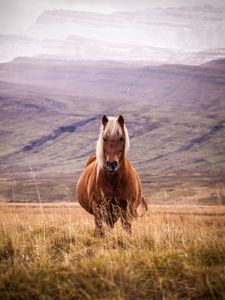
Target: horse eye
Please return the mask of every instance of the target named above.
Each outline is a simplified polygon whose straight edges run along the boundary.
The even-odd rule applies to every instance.
[[[106,142],[106,138],[104,137],[103,136],[103,141]]]
[[[119,141],[122,142],[124,141],[124,138],[122,137],[120,137]]]

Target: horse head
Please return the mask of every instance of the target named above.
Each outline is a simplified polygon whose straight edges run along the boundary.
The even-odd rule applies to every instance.
[[[129,148],[129,138],[127,129],[125,125],[123,116],[120,115],[118,118],[112,117],[106,117],[105,114],[102,118],[102,122],[100,132],[99,140],[98,140],[96,152],[97,162],[100,168],[105,168],[109,172],[115,173],[119,170],[121,162],[122,162]]]

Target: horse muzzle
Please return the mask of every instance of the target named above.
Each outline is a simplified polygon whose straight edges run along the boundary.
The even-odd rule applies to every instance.
[[[113,173],[117,171],[118,171],[119,167],[119,163],[116,161],[107,161],[105,164],[105,166],[108,172],[113,172]]]

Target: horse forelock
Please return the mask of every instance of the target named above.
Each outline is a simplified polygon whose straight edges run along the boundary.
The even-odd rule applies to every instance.
[[[116,117],[108,117],[108,121],[105,127],[105,129],[102,123],[100,130],[99,138],[97,142],[96,151],[96,158],[97,172],[97,176],[99,172],[103,167],[104,163],[103,142],[103,138],[104,136],[108,136],[112,137],[118,135],[122,135],[124,129],[125,141],[125,155],[128,152],[130,144],[129,138],[128,131],[124,123],[123,130],[121,127]]]

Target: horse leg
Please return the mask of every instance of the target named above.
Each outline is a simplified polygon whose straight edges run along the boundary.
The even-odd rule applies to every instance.
[[[106,219],[106,223],[109,227],[113,229],[114,228],[114,224],[115,222],[114,217],[111,211],[108,212],[108,217]]]
[[[94,235],[97,237],[104,237],[105,234],[103,224],[103,211],[101,206],[97,206],[97,205],[93,208],[93,212],[95,221],[95,231]]]
[[[120,216],[120,207],[116,204],[115,200],[114,200],[110,202],[108,206],[106,222],[109,227],[114,228],[114,225],[118,220]]]
[[[104,229],[103,227],[103,223],[101,219],[99,217],[95,216],[95,230],[94,235],[97,237],[104,237],[105,235]]]
[[[132,219],[130,211],[126,200],[123,200],[120,202],[121,206],[121,221],[123,229],[129,233],[130,234],[132,233],[131,226],[131,221]]]
[[[128,233],[130,234],[132,233],[131,226],[131,218],[127,216],[127,212],[126,211],[122,211],[121,220],[123,229]]]

